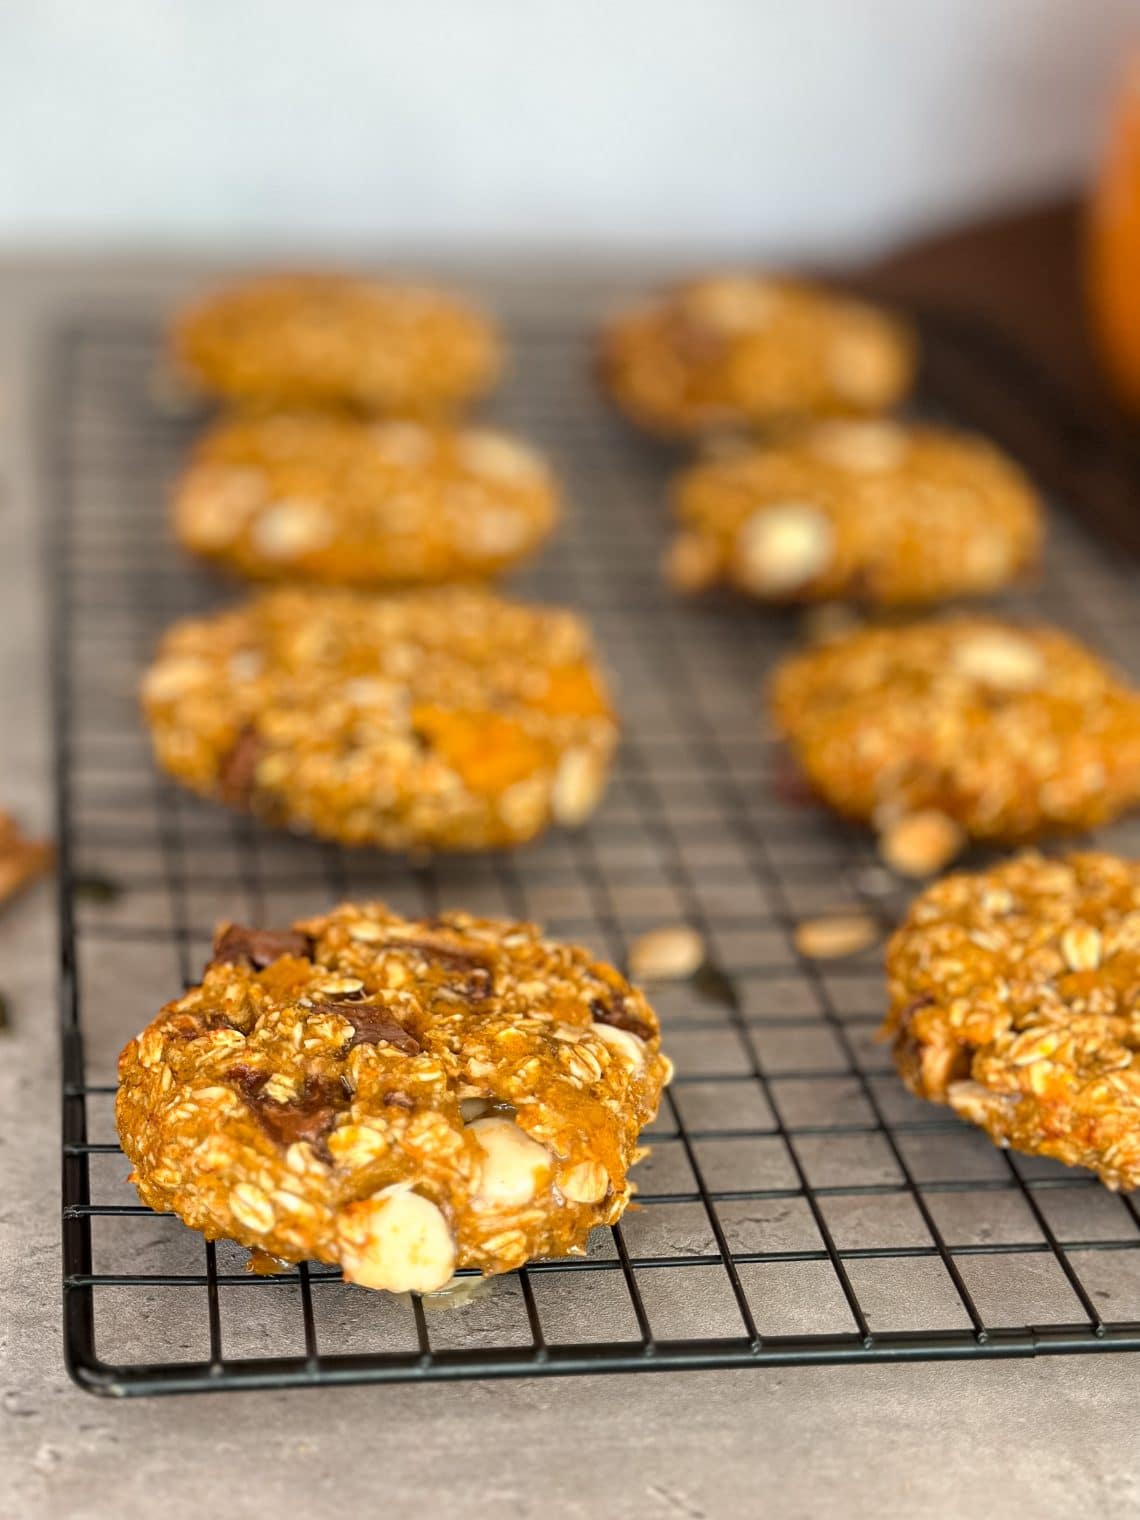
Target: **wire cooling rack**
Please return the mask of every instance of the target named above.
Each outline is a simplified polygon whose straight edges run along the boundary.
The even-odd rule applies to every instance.
[[[196,426],[166,414],[151,400],[158,322],[120,311],[74,318],[54,336],[42,399],[51,517],[62,946],[64,1315],[67,1364],[83,1387],[117,1395],[245,1387],[1140,1349],[1140,1213],[1085,1174],[994,1149],[978,1132],[907,1096],[873,1035],[885,1005],[880,948],[841,962],[804,962],[793,947],[796,920],[856,906],[891,924],[907,900],[876,865],[866,836],[780,794],[777,753],[756,700],[761,675],[796,635],[795,621],[740,605],[680,605],[658,581],[667,459],[613,419],[589,382],[588,334],[600,293],[521,300],[499,290],[517,364],[493,413],[549,450],[566,482],[572,510],[557,544],[518,589],[583,608],[619,681],[625,740],[604,807],[583,833],[553,835],[514,855],[440,859],[426,867],[276,834],[185,794],[157,775],[135,705],[140,669],[170,619],[225,601],[233,591],[182,558],[167,536],[163,495]],[[528,916],[621,962],[632,937],[648,927],[687,919],[705,933],[720,975],[706,984],[662,989],[655,998],[677,1071],[638,1174],[639,1202],[614,1229],[595,1232],[586,1258],[538,1262],[448,1307],[351,1288],[317,1264],[268,1278],[249,1275],[244,1252],[142,1209],[128,1183],[113,1124],[115,1057],[122,1044],[201,971],[217,918],[277,926],[343,898],[370,895],[413,914],[459,904],[479,913]],[[1056,618],[1138,673],[1140,604],[1131,576],[1068,515],[1055,513],[1044,581],[1010,598],[1012,610]],[[972,359],[993,382],[995,361],[961,332],[931,328],[926,352],[955,366]],[[927,385],[924,408],[960,416],[954,396]],[[1105,834],[1114,847],[1140,853],[1135,823]]]

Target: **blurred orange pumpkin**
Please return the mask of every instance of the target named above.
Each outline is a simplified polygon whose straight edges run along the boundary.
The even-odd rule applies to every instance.
[[[1089,297],[1095,334],[1109,375],[1123,402],[1140,412],[1140,54],[1131,59],[1112,116],[1106,148],[1091,198],[1088,258]]]

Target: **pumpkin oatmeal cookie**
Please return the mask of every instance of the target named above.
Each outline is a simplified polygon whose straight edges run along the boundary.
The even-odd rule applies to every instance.
[[[51,868],[54,857],[54,850],[49,841],[31,838],[26,835],[13,815],[0,808],[0,904],[4,903]]]
[[[140,1197],[152,1210],[172,1212],[210,1239],[229,1238],[285,1263],[313,1259],[339,1266],[347,1280],[378,1290],[430,1292],[442,1288],[460,1266],[491,1274],[512,1270],[533,1257],[582,1254],[590,1229],[617,1221],[634,1191],[626,1173],[639,1156],[638,1133],[653,1117],[672,1067],[661,1053],[657,1019],[641,993],[584,949],[546,941],[532,924],[487,921],[458,912],[423,921],[406,921],[376,903],[343,906],[282,933],[222,925],[201,983],[168,1006],[120,1055],[116,1122]]]
[[[570,827],[584,821],[601,798],[617,736],[617,725],[584,623],[567,610],[511,603],[479,588],[448,587],[377,596],[336,589],[281,587],[228,610],[178,623],[168,631],[143,682],[143,701],[159,765],[195,791],[282,826],[340,841],[408,851],[488,849],[524,843],[553,821]]]
[[[432,427],[406,420],[374,422],[329,414],[278,414],[222,422],[204,437],[174,493],[175,534],[185,547],[251,578],[299,578],[366,585],[405,584],[494,576],[511,568],[535,552],[554,526],[557,510],[554,480],[542,459],[523,444],[492,430]]]
[[[690,280],[611,320],[602,332],[598,359],[603,386],[632,421],[654,432],[674,436],[765,426],[799,416],[874,415],[890,409],[906,395],[914,374],[914,340],[904,323],[870,306],[797,280],[748,274],[718,274]]]
[[[957,617],[858,631],[784,660],[770,687],[774,716],[809,784],[836,811],[891,833],[919,814],[950,821],[971,838],[1016,843],[1053,830],[1081,830],[1100,825],[1140,801],[1140,694],[1077,640],[1049,626],[1018,626],[987,617]]]
[[[920,1097],[947,1104],[960,1116],[982,1127],[996,1144],[1093,1170],[1113,1190],[1140,1186],[1140,864],[1090,852],[1052,861],[1031,852],[978,875],[957,874],[937,882],[919,897],[887,949],[891,1007],[883,1032],[893,1040],[896,1063],[908,1088]]]
[[[880,421],[835,421],[798,427],[768,444],[700,463],[680,476],[674,498],[680,529],[666,558],[666,577],[679,591],[692,592],[723,583],[768,602],[814,602],[838,599],[881,605],[916,604],[995,591],[1036,560],[1041,540],[1041,513],[1036,493],[1019,468],[984,440],[939,428]]]
[[[236,405],[257,410],[331,408],[392,415],[441,416],[461,410],[492,387],[501,367],[500,342],[486,318],[458,298],[440,290],[331,273],[289,273],[254,276],[208,294],[177,317],[169,339],[172,368],[189,386]]]

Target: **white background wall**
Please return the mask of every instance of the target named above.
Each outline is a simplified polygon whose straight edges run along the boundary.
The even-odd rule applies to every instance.
[[[829,255],[873,246],[913,227],[1066,184],[1083,170],[1100,130],[1106,90],[1127,38],[1140,42],[1140,0],[403,0],[259,0],[5,0],[0,6],[0,243],[253,244],[280,250],[307,244],[441,241],[580,245],[671,241]]]

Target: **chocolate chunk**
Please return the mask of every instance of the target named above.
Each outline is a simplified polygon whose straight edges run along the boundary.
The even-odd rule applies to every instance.
[[[397,1089],[386,1091],[382,1098],[385,1104],[410,1112],[415,1110],[415,1101],[409,1094]]]
[[[227,1077],[248,1101],[251,1096],[259,1093],[269,1080],[269,1074],[239,1062],[228,1070]]]
[[[631,1010],[624,995],[618,992],[612,992],[608,1003],[600,998],[591,999],[589,1005],[594,1021],[624,1030],[643,1040],[651,1039],[654,1033],[653,1028]]]
[[[325,1141],[338,1116],[349,1104],[351,1092],[344,1079],[307,1078],[295,1100],[278,1100],[265,1096],[263,1090],[269,1080],[269,1074],[244,1065],[237,1065],[228,1070],[229,1079],[240,1093],[260,1126],[271,1139],[283,1148],[299,1141],[307,1141],[325,1160],[329,1159]]]
[[[421,1046],[414,1036],[382,1006],[346,1001],[321,1001],[313,1004],[314,1010],[333,1013],[343,1018],[353,1026],[354,1034],[343,1048],[342,1054],[346,1054],[357,1045],[387,1043],[406,1054],[413,1055],[420,1053]]]
[[[451,969],[462,970],[479,970],[490,973],[484,957],[462,947],[429,939],[399,937],[390,941],[382,948],[389,949],[408,949],[416,951],[426,959]]]
[[[208,1014],[199,1011],[178,1013],[167,1022],[166,1029],[168,1038],[194,1040],[220,1029],[228,1029],[245,1034],[245,1029],[226,1015],[216,1011]]]
[[[256,929],[233,924],[227,924],[220,927],[215,936],[211,965],[247,963],[256,970],[263,970],[282,956],[311,958],[314,943],[306,936],[297,932]]]
[[[257,765],[263,751],[262,741],[253,725],[247,725],[239,733],[233,745],[221,763],[218,776],[219,789],[222,800],[232,807],[245,808],[249,806],[254,788]]]
[[[434,963],[446,970],[464,974],[462,980],[456,983],[456,990],[473,1000],[480,1001],[490,996],[493,990],[493,975],[491,969],[481,956],[464,948],[428,939],[400,938],[385,944],[384,949],[407,949],[417,953],[430,963]]]

